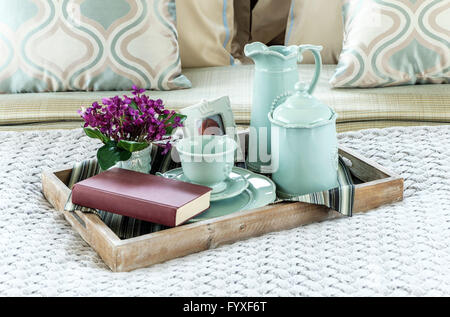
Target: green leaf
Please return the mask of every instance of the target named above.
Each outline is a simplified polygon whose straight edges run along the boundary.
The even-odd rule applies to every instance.
[[[142,112],[138,107],[135,101],[132,101],[130,105],[130,107],[136,110],[139,110],[139,114],[142,115]]]
[[[97,129],[85,128],[84,127],[84,131],[87,136],[94,139],[98,139],[102,141],[105,144],[111,141],[110,140],[110,139],[98,130]]]
[[[131,107],[136,110],[138,110],[138,109],[137,105],[135,101],[132,101],[130,105],[130,107]]]
[[[112,167],[120,161],[126,161],[131,158],[132,153],[123,149],[118,147],[116,141],[110,141],[102,147],[97,151],[97,156],[98,162],[102,170],[106,171],[107,170]]]
[[[187,118],[187,115],[180,114],[176,114],[177,117],[180,117],[180,123],[184,123]]]
[[[165,121],[167,126],[166,129],[166,135],[170,135],[172,134],[174,129],[172,125],[174,124],[175,120],[175,118],[179,117],[180,118],[180,122],[182,123],[186,120],[187,116],[182,114],[176,113],[166,121]],[[169,115],[165,115],[166,118]]]
[[[135,152],[143,150],[149,146],[150,145],[146,142],[138,142],[122,140],[118,142],[117,146],[122,149],[126,150],[130,152]]]

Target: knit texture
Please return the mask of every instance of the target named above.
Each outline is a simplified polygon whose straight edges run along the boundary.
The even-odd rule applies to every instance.
[[[405,198],[403,202],[381,207],[365,214],[313,224],[236,243],[128,273],[112,273],[93,250],[85,243],[60,214],[55,211],[42,195],[40,177],[42,170],[71,164],[75,161],[94,157],[98,144],[84,136],[81,130],[72,131],[0,132],[0,295],[63,296],[147,296],[151,295],[178,296],[222,295],[227,296],[341,296],[450,295],[450,126],[394,128],[346,133],[339,136],[340,143],[355,150],[405,177]]]

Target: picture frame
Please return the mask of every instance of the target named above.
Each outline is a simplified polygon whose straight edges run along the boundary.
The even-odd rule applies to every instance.
[[[211,100],[202,100],[200,103],[181,109],[179,113],[186,115],[187,117],[184,123],[183,132],[184,137],[189,137],[203,135],[227,135],[233,138],[238,144],[237,159],[238,163],[244,160],[242,151],[240,149],[240,139],[237,132],[237,127],[234,119],[234,115],[231,106],[230,100],[228,96],[224,96],[217,99]]]
[[[199,103],[189,107],[184,108],[180,110],[181,114],[187,115],[187,117],[184,123],[183,132],[184,136],[188,137],[208,134],[223,135],[227,134],[227,128],[230,132],[231,129],[236,130],[236,126],[233,113],[230,104],[230,100],[228,96],[225,96],[211,101],[203,100]]]

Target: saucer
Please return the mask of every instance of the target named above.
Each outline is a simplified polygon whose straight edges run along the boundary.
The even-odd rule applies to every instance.
[[[209,209],[203,213],[190,220],[189,223],[206,220],[227,215],[244,210],[249,210],[259,208],[275,202],[276,198],[276,187],[272,180],[263,175],[257,174],[245,169],[234,167],[232,172],[240,175],[248,181],[249,185],[242,193],[235,197],[218,201],[212,201]]]
[[[234,170],[237,168],[233,168],[232,172],[230,173],[229,178],[224,181],[222,190],[213,190],[211,194],[211,202],[227,199],[234,197],[239,195],[246,190],[249,185],[248,180],[239,173]],[[178,180],[186,182],[190,182],[184,174],[182,168],[177,168],[160,175],[164,177]]]

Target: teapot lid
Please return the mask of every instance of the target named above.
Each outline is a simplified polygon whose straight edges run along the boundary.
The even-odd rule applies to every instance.
[[[323,124],[328,122],[336,116],[335,112],[329,107],[318,100],[308,93],[308,86],[300,82],[295,85],[295,92],[285,99],[283,103],[277,107],[276,106],[277,101],[274,102],[275,109],[269,117],[279,125],[288,125],[309,127]]]

